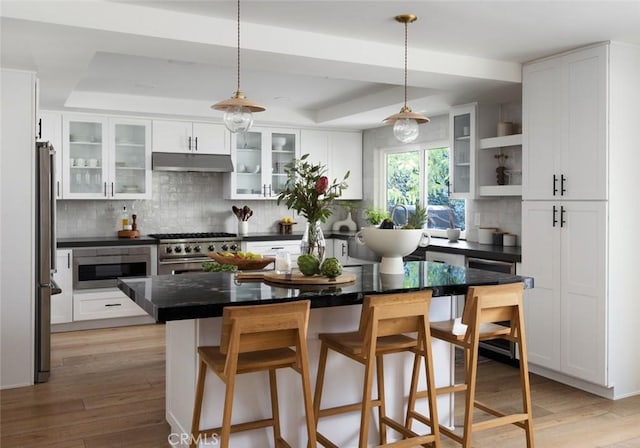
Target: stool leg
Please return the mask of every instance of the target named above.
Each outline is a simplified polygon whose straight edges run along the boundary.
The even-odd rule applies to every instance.
[[[319,359],[316,381],[313,404],[316,429],[318,424],[321,400],[324,379],[327,359],[328,353],[328,346],[322,341],[321,348]]]
[[[236,375],[235,366],[229,375],[226,382],[225,399],[221,432],[220,437],[220,448],[229,448],[231,428],[231,420],[236,376]]]
[[[524,334],[524,320],[522,314],[518,311],[517,332],[519,337],[518,346],[520,361],[520,371],[522,394],[523,408],[524,412],[529,416],[525,424],[525,429],[527,448],[533,448],[534,446],[532,420],[532,412],[530,390],[530,386],[526,345]]]
[[[408,398],[406,418],[405,421],[405,427],[410,430],[412,429],[413,418],[412,414],[415,409],[416,400],[420,369],[420,356],[419,351],[415,353],[411,381],[410,389]]]
[[[279,414],[278,397],[277,386],[276,369],[269,369],[269,376],[270,390],[272,413],[273,424],[274,442],[274,447],[280,446],[279,445],[281,437],[281,432]]]
[[[383,420],[386,415],[385,402],[384,377],[384,372],[383,355],[376,355],[376,374],[377,384],[378,400],[380,401],[380,405],[378,409],[379,421],[379,426],[380,444],[386,444],[387,440],[387,436],[386,425]]]
[[[373,376],[374,373],[375,353],[373,349],[367,359],[365,366],[365,376],[364,381],[361,414],[361,419],[359,441],[359,448],[367,448],[368,436],[371,412],[371,396]]]
[[[301,376],[304,403],[308,437],[308,448],[317,448],[316,431],[316,418],[314,412],[310,386],[311,386],[310,379],[308,357],[308,349],[305,337],[300,337],[299,344],[299,368]]]
[[[471,448],[472,438],[472,431],[475,396],[477,372],[478,348],[477,337],[473,344],[470,346],[465,347],[465,362],[467,362],[466,369],[466,375],[465,379],[467,390],[466,388],[465,417],[463,431],[463,437],[462,448]]]
[[[435,379],[435,373],[431,339],[427,324],[423,338],[424,352],[424,358],[427,392],[429,411],[429,416],[431,433],[436,437],[433,443],[433,448],[440,448],[441,444],[440,437],[439,421],[437,407],[437,397]]]
[[[199,433],[202,403],[203,401],[204,388],[207,370],[207,366],[205,362],[201,360],[199,367],[195,396],[191,430],[191,435],[189,443],[189,448],[195,448],[197,443],[196,444]]]

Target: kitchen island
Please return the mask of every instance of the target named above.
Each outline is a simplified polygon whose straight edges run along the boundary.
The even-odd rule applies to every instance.
[[[260,282],[237,282],[233,273],[196,273],[171,276],[153,276],[119,280],[119,288],[159,322],[166,322],[166,417],[174,433],[189,433],[197,369],[197,347],[201,345],[218,345],[222,311],[226,306],[252,305],[309,299],[312,307],[308,330],[310,367],[314,384],[319,349],[318,332],[350,331],[357,328],[363,296],[369,294],[432,289],[434,297],[430,311],[431,320],[446,320],[456,315],[454,296],[465,293],[469,286],[524,281],[527,288],[533,286],[533,279],[436,263],[420,262],[406,262],[404,275],[392,276],[379,273],[377,264],[345,268],[356,275],[356,281],[347,284],[288,287]],[[361,393],[362,368],[344,357],[329,356],[323,406],[358,400]],[[304,419],[298,375],[284,370],[278,373],[278,383],[281,395],[281,415],[284,437],[295,446],[303,446],[305,439]],[[238,377],[234,410],[234,422],[268,417],[270,411],[267,377],[258,373]],[[408,390],[412,359],[404,354],[393,355],[385,365],[387,392],[388,414],[400,419]],[[354,412],[321,422],[322,431],[341,447],[357,446],[359,416]],[[207,382],[202,421],[203,426],[220,426],[224,389],[220,381],[210,375]],[[448,385],[452,381],[453,367],[452,349],[440,341],[434,341],[437,385]],[[233,446],[270,446],[270,430],[257,430],[231,436]],[[451,424],[453,401],[447,395],[438,398],[440,419],[443,424]],[[371,440],[377,440],[372,424]]]

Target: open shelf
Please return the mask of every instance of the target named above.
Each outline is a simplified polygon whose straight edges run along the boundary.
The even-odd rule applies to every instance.
[[[480,149],[486,149],[497,148],[501,147],[522,145],[522,134],[515,134],[511,135],[496,137],[486,138],[480,139]]]
[[[522,196],[522,185],[489,185],[487,186],[479,186],[479,196]]]

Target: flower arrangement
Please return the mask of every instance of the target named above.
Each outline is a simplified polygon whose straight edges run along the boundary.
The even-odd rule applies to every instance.
[[[319,164],[315,165],[308,161],[309,154],[304,154],[299,159],[295,159],[284,167],[288,177],[284,188],[279,194],[277,200],[278,205],[282,202],[312,223],[325,222],[332,213],[331,205],[334,200],[341,196],[343,190],[348,186],[346,182],[349,176],[349,171],[344,175],[343,180],[339,182],[335,178],[331,184],[326,174],[326,167]]]
[[[305,217],[308,221],[306,229],[302,239],[301,250],[302,254],[315,254],[321,261],[324,256],[324,238],[319,224],[326,221],[332,213],[331,205],[334,200],[341,196],[342,192],[347,186],[346,180],[351,172],[346,172],[341,182],[335,179],[331,183],[326,175],[326,167],[319,164],[313,164],[308,161],[309,154],[304,154],[299,159],[295,159],[284,167],[288,177],[284,187],[277,197],[277,204],[284,202],[289,209],[293,209],[299,214]]]

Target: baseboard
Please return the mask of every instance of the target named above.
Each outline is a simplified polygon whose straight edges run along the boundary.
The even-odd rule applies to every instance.
[[[614,392],[614,388],[605,387],[576,378],[561,373],[544,367],[529,363],[529,370],[530,372],[579,389],[611,400],[617,399],[622,397],[615,397]]]
[[[154,319],[149,316],[136,316],[132,317],[93,320],[64,323],[51,325],[51,333],[75,331],[119,327],[137,325],[152,324],[156,323]]]

